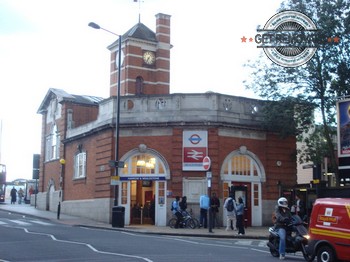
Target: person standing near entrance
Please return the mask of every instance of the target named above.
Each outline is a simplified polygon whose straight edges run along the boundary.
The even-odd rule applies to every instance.
[[[226,231],[228,231],[231,226],[232,226],[232,230],[236,230],[236,211],[237,209],[234,197],[231,193],[230,196],[225,200],[224,207],[227,211],[227,220]],[[232,225],[231,224],[232,222]]]
[[[216,224],[218,228],[218,219],[217,215],[219,211],[220,203],[220,201],[216,195],[216,194],[214,191],[210,200],[211,211],[212,213],[212,228],[216,228],[215,227]]]
[[[200,227],[202,227],[207,228],[208,224],[208,211],[210,203],[209,195],[205,194],[200,197]]]
[[[149,208],[150,212],[150,216],[152,220],[153,224],[155,224],[155,197],[154,195],[150,203],[150,210]]]
[[[236,215],[237,223],[238,233],[239,235],[243,235],[245,234],[244,223],[244,205],[242,197],[239,197],[238,200],[238,204],[236,206]]]
[[[297,215],[302,219],[304,219],[303,204],[302,200],[300,199],[300,195],[297,194],[295,197],[295,201],[294,205],[291,206],[291,213]]]

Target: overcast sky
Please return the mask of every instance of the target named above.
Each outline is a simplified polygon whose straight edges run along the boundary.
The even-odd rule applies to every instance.
[[[0,83],[1,89],[0,116],[2,128],[0,161],[7,165],[8,182],[18,178],[32,179],[32,154],[40,153],[41,117],[37,111],[49,88],[64,89],[67,93],[109,97],[110,55],[107,46],[116,40],[116,36],[100,30],[94,30],[86,25],[92,21],[109,30],[121,35],[138,22],[140,12],[141,22],[155,32],[155,14],[160,13],[171,15],[171,78],[170,93],[200,93],[211,91],[231,95],[250,97],[255,95],[244,89],[242,82],[249,73],[241,66],[250,59],[257,58],[259,51],[254,43],[241,43],[241,37],[255,37],[257,25],[263,26],[276,12],[282,0],[247,0],[243,1],[221,0],[145,0],[140,5],[131,0],[0,0]]]

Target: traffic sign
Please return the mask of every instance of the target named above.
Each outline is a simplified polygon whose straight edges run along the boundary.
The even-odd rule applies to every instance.
[[[206,155],[203,159],[203,169],[204,167],[205,171],[208,171],[210,169],[211,165],[211,159],[207,156]]]

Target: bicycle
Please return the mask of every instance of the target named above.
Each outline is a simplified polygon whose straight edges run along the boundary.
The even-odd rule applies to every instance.
[[[190,214],[186,211],[181,211],[181,212],[183,216],[180,222],[179,226],[183,228],[188,228],[195,229],[197,226],[196,219],[192,218]],[[175,228],[176,223],[177,219],[178,218],[174,217],[169,220],[169,225],[171,228]]]

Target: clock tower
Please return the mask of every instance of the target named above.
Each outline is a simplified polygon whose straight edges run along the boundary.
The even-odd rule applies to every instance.
[[[111,61],[110,92],[110,96],[117,96],[118,70],[121,70],[121,86],[120,95],[145,95],[166,94],[170,94],[170,51],[171,47],[170,40],[170,15],[160,13],[156,15],[156,32],[154,32],[140,22],[127,31],[122,37],[122,46],[121,69],[117,64],[118,58],[119,40],[107,47],[111,52]]]

